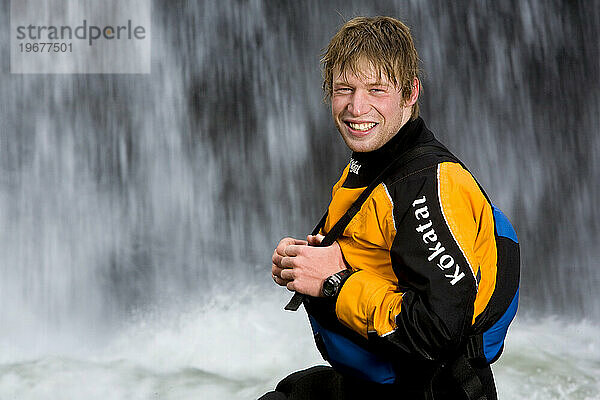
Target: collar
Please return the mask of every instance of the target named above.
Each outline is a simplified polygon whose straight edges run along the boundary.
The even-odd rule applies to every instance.
[[[423,120],[419,117],[414,120],[409,121],[385,144],[379,149],[369,152],[353,152],[350,161],[350,169],[343,186],[349,188],[355,188],[368,186],[386,166],[404,152],[419,144],[431,141],[434,135],[427,129]]]

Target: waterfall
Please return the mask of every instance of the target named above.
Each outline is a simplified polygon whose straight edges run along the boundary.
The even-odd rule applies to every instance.
[[[5,336],[15,341],[48,340],[54,335],[107,334],[135,312],[180,302],[202,303],[215,292],[236,296],[234,288],[246,282],[270,288],[269,268],[272,249],[282,235],[304,236],[317,220],[349,155],[322,100],[319,56],[331,36],[347,18],[357,15],[394,15],[411,26],[424,71],[421,114],[432,131],[469,166],[495,202],[509,216],[518,233],[522,251],[521,312],[600,319],[600,301],[595,293],[600,281],[599,212],[600,177],[599,2],[529,0],[479,3],[468,1],[375,1],[287,2],[265,1],[177,1],[152,3],[152,74],[10,75],[9,58],[2,56],[0,84],[0,322]],[[12,40],[4,30],[0,47],[5,56]],[[9,26],[9,6],[0,7],[3,26]]]

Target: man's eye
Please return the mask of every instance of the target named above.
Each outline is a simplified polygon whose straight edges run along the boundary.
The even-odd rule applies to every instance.
[[[351,92],[351,88],[345,87],[339,87],[341,88],[336,88],[335,91],[339,93],[344,93]]]
[[[384,93],[385,91],[384,89],[378,88],[372,88],[370,91],[373,93]]]

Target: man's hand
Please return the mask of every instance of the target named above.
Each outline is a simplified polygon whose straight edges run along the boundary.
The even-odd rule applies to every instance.
[[[291,281],[284,280],[281,276],[281,272],[283,268],[281,265],[281,261],[284,256],[285,258],[285,250],[287,246],[292,245],[308,245],[307,241],[295,239],[290,237],[286,237],[281,240],[278,245],[274,251],[272,258],[272,278],[278,285],[282,286],[286,286]]]
[[[285,286],[290,290],[316,297],[322,296],[321,292],[323,281],[329,276],[346,268],[340,248],[337,242],[330,246],[324,247],[312,247],[319,244],[324,237],[321,235],[308,235],[307,241],[290,238],[282,239],[274,252],[272,260],[272,273],[274,281],[281,286]]]

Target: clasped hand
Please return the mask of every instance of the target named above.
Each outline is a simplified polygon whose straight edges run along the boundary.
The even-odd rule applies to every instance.
[[[306,241],[287,237],[282,239],[274,251],[272,259],[272,278],[279,286],[286,286],[288,290],[316,297],[322,296],[322,284],[327,277],[346,268],[339,244],[335,242],[331,246],[321,247],[316,247],[323,239],[323,235],[309,235]]]

